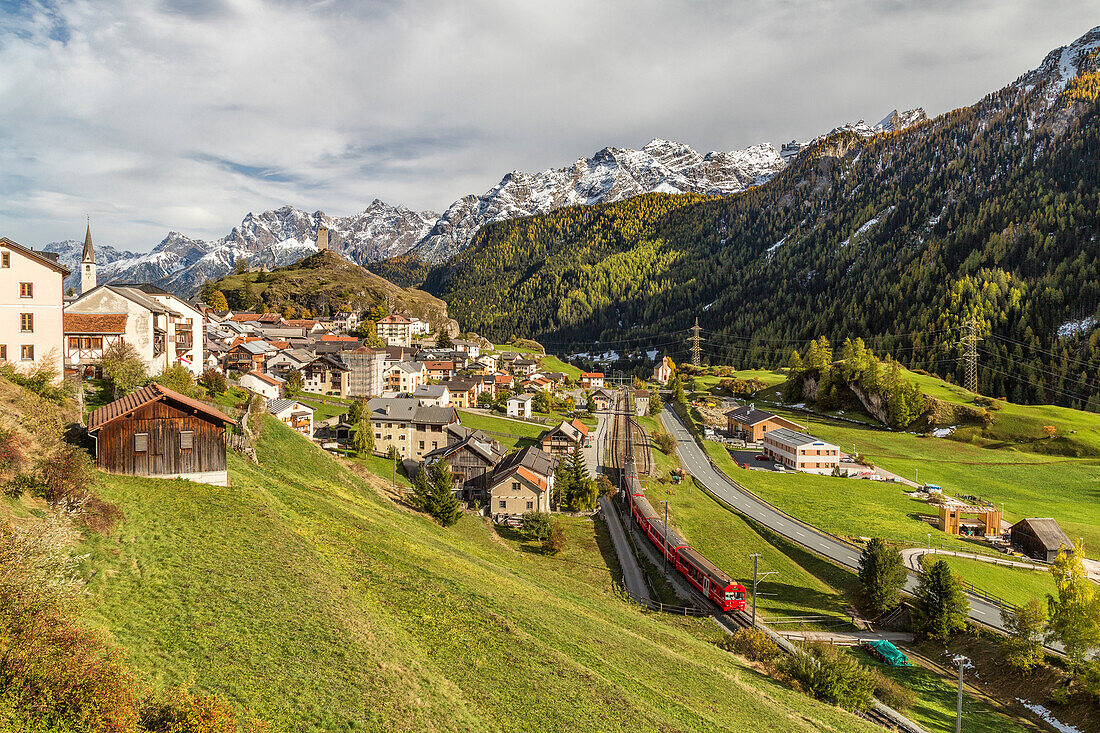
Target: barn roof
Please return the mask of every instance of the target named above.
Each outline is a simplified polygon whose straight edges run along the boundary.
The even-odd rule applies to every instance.
[[[88,420],[88,432],[94,432],[113,421],[129,416],[136,410],[147,405],[163,401],[187,408],[214,421],[231,423],[235,421],[211,406],[185,396],[154,382],[126,396],[97,409],[90,413]]]
[[[1011,527],[1010,531],[1022,526],[1027,526],[1043,545],[1045,549],[1052,552],[1057,550],[1064,545],[1067,550],[1072,550],[1074,546],[1073,542],[1062,529],[1054,518],[1024,518]]]

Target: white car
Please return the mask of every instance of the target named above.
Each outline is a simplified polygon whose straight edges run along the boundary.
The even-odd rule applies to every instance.
[[[773,466],[774,470],[779,471],[783,471],[785,468],[782,464],[776,463]]]

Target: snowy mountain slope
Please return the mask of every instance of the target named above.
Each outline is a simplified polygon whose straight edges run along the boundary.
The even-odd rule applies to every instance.
[[[59,262],[69,270],[71,274],[64,280],[64,289],[72,287],[79,291],[80,285],[80,265],[83,255],[83,240],[63,240],[45,245],[42,250],[59,254]],[[121,250],[105,245],[95,245],[95,258],[100,271],[112,262],[140,257],[138,253]]]
[[[700,154],[687,145],[655,138],[640,150],[607,147],[588,158],[580,158],[570,166],[530,174],[514,171],[508,174],[494,187],[480,196],[466,196],[451,205],[416,249],[420,258],[430,262],[441,262],[466,246],[480,227],[492,222],[514,217],[545,213],[564,206],[611,202],[654,191],[674,193],[729,194],[762,182],[783,168],[785,164],[777,151],[768,143],[737,151]]]

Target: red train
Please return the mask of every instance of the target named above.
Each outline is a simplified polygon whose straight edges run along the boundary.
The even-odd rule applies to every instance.
[[[694,550],[673,530],[665,525],[642,492],[641,485],[628,469],[626,484],[630,493],[631,514],[652,543],[663,552],[668,560],[691,584],[725,611],[744,610],[746,606],[746,589],[704,558],[701,554]]]

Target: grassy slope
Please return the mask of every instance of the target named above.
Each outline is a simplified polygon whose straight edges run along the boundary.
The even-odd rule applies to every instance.
[[[535,443],[538,436],[544,432],[548,427],[533,423],[459,410],[460,423],[464,426],[485,431],[510,450],[517,447],[521,448]]]
[[[540,361],[540,366],[542,370],[552,372],[561,372],[575,380],[579,379],[581,374],[581,370],[574,366],[563,361],[556,356],[546,355]]]
[[[1056,589],[1050,572],[1000,566],[969,559],[944,556],[943,558],[954,571],[979,588],[1000,598],[1008,599],[1021,606],[1033,597],[1045,601],[1047,593],[1056,594]],[[924,558],[928,559],[932,557],[925,554]]]
[[[709,642],[715,633],[706,621],[670,620],[640,612],[617,596],[590,521],[570,520],[570,548],[562,558],[547,558],[498,537],[490,527],[468,516],[448,531],[387,503],[362,481],[273,420],[266,421],[260,447],[262,467],[231,459],[229,489],[171,481],[106,476],[100,492],[123,508],[127,520],[109,536],[87,542],[93,620],[111,631],[143,673],[166,682],[192,682],[196,688],[224,693],[253,714],[273,719],[281,730],[331,730],[359,727],[395,730],[734,730],[766,720],[777,730],[872,730],[870,726],[837,710],[818,705],[739,665]]]

